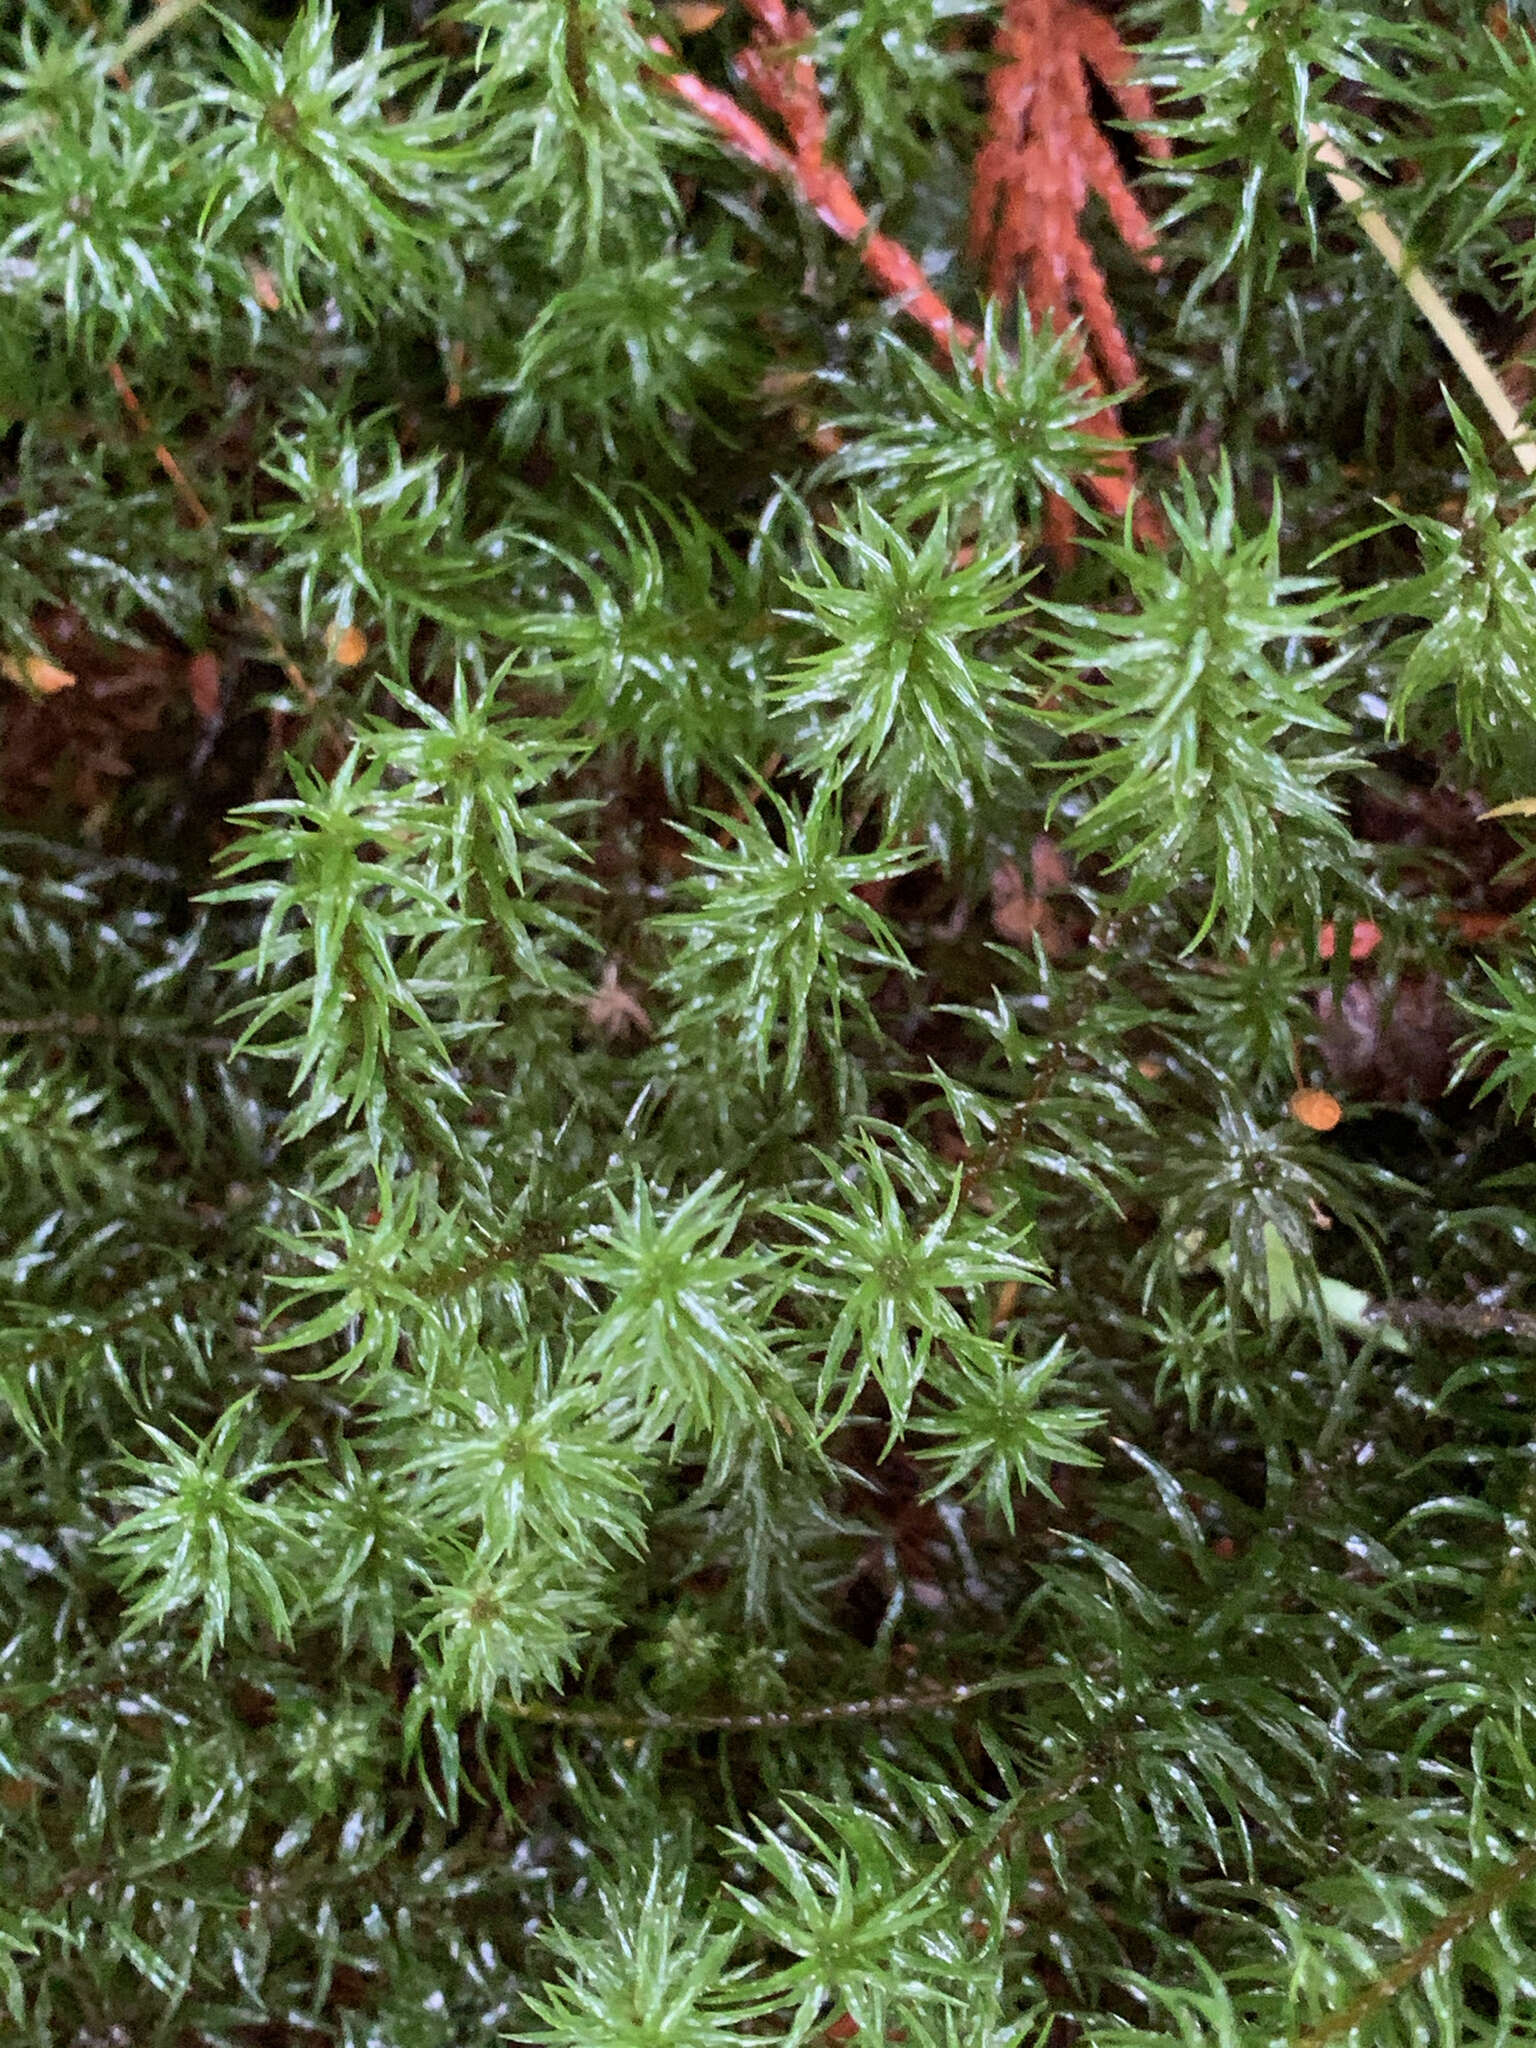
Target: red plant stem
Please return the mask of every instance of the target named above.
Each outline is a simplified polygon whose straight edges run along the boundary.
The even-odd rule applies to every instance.
[[[820,218],[842,241],[860,246],[861,260],[882,287],[948,351],[972,352],[980,339],[975,330],[957,319],[928,282],[917,261],[894,239],[871,229],[870,219],[841,170],[819,158],[813,162],[806,153],[785,151],[733,96],[688,73],[669,71],[658,74],[663,85],[711,123],[729,147],[761,169],[796,187]],[[669,59],[673,54],[663,38],[652,37],[649,47]]]
[[[660,83],[709,121],[731,148],[757,166],[791,183],[796,179],[795,158],[773,141],[764,128],[742,108],[733,96],[705,83],[693,74],[667,70],[657,74]],[[648,47],[670,61],[675,53],[661,36],[648,37]]]
[[[782,119],[794,148],[786,151],[731,95],[684,71],[660,70],[659,83],[708,121],[728,147],[758,168],[794,187],[834,235],[858,249],[862,262],[881,288],[949,354],[963,353],[980,361],[981,336],[957,317],[930,284],[917,261],[899,242],[875,229],[842,170],[824,157],[825,116],[811,63],[792,52],[796,26],[783,0],[746,0],[762,32],[762,42],[736,60],[739,74]],[[1121,518],[1132,499],[1133,473],[1128,451],[1115,450],[1113,468],[1090,473],[1084,481],[1108,513]],[[1058,553],[1070,542],[1070,510],[1056,504],[1047,520],[1047,541]],[[1119,431],[1114,409],[1107,404],[1081,423],[1086,430],[1112,441]],[[1090,394],[1103,395],[1103,386],[1086,359],[1077,367],[1076,380]],[[675,55],[663,37],[650,37],[648,46],[671,63]],[[1146,537],[1155,537],[1155,526],[1146,526],[1147,507],[1141,527]]]

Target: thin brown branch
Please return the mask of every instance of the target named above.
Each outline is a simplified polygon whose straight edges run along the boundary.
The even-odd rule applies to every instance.
[[[1064,1039],[1058,1038],[1049,1044],[1044,1052],[1028,1093],[1010,1108],[1000,1121],[991,1139],[965,1165],[961,1181],[961,1202],[968,1205],[976,1200],[986,1179],[1001,1166],[1022,1138],[1034,1114],[1051,1093],[1068,1057],[1068,1047]]]
[[[671,1714],[658,1709],[637,1713],[618,1709],[569,1707],[558,1701],[496,1701],[496,1709],[512,1719],[560,1729],[601,1732],[636,1739],[652,1733],[750,1733],[788,1730],[843,1722],[898,1718],[920,1713],[945,1713],[993,1691],[1007,1689],[1008,1679],[997,1679],[971,1684],[915,1689],[911,1692],[847,1701],[836,1701],[780,1710],[745,1710],[716,1714]]]
[[[166,443],[155,437],[138,398],[119,363],[108,365],[111,379],[130,421],[142,436],[153,439],[156,459],[170,480],[193,525],[211,534],[224,556],[227,575],[274,662],[310,711],[316,709],[319,697],[287,647],[274,614],[252,590],[242,568],[229,554],[216,521]]]
[[[1536,1343],[1536,1314],[1519,1310],[1468,1303],[1461,1304],[1406,1300],[1388,1300],[1370,1303],[1363,1312],[1367,1320],[1378,1321],[1405,1331],[1445,1331],[1477,1340],[1500,1335],[1527,1343]]]
[[[1440,1918],[1425,1936],[1388,1965],[1349,2002],[1294,2037],[1293,2048],[1319,2048],[1354,2034],[1404,1989],[1437,1964],[1446,1950],[1472,1929],[1490,1919],[1536,1871],[1535,1845],[1523,1849],[1512,1862]]]
[[[1308,123],[1305,139],[1333,189],[1458,365],[1526,476],[1536,475],[1536,438],[1468,328],[1425,272],[1412,260],[1401,238],[1373,204],[1351,161],[1320,121]],[[1233,13],[1245,13],[1247,0],[1227,0]]]
[[[56,1011],[29,1017],[0,1017],[0,1038],[11,1036],[47,1036],[61,1038],[124,1040],[142,1040],[173,1044],[216,1058],[229,1058],[235,1049],[235,1039],[217,1034],[196,1034],[154,1019],[104,1016],[96,1013]]]

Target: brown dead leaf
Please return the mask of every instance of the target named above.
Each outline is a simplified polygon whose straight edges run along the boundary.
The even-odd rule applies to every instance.
[[[1513,933],[1517,922],[1514,916],[1503,912],[1468,910],[1449,910],[1437,914],[1437,921],[1441,926],[1451,929],[1463,943],[1477,944],[1502,938]]]
[[[0,660],[0,671],[8,679],[44,696],[51,696],[74,686],[78,679],[74,672],[35,654],[30,654],[17,659],[8,655]]]
[[[1071,873],[1064,853],[1048,835],[1041,834],[1032,842],[1030,882],[1027,886],[1017,863],[1009,859],[999,863],[991,875],[992,921],[997,935],[1008,943],[1028,947],[1038,937],[1048,957],[1058,959],[1069,949],[1067,934],[1049,898],[1049,892],[1066,887]]]
[[[1434,1101],[1446,1092],[1454,1065],[1453,1048],[1464,1026],[1440,976],[1418,972],[1395,981],[1351,976],[1337,1004],[1331,986],[1320,989],[1313,999],[1318,1025],[1315,1042],[1332,1080],[1353,1096],[1387,1102]]]
[[[585,1008],[588,1022],[611,1038],[623,1038],[633,1031],[649,1037],[653,1029],[652,1022],[641,1001],[620,985],[618,961],[605,961],[599,986],[588,999]]]
[[[992,921],[998,936],[1013,944],[1028,945],[1039,927],[1040,915],[1045,906],[1040,898],[1027,891],[1018,865],[1011,859],[998,864],[991,876]]]
[[[190,657],[187,664],[186,678],[189,693],[196,709],[203,718],[210,721],[218,717],[221,707],[220,684],[220,668],[217,655],[210,650],[202,650]]]
[[[1068,857],[1057,841],[1048,834],[1040,833],[1031,844],[1031,870],[1034,889],[1039,895],[1071,887],[1071,867]]]
[[[269,313],[277,313],[281,308],[282,302],[275,275],[269,268],[252,258],[247,258],[247,266],[254,294],[260,306]]]
[[[157,756],[156,735],[170,706],[185,689],[185,657],[162,646],[131,647],[97,640],[77,611],[69,608],[40,610],[30,622],[44,652],[0,659],[0,672],[21,686],[11,691],[0,690],[0,805],[23,818],[56,801],[90,814],[126,779]]]

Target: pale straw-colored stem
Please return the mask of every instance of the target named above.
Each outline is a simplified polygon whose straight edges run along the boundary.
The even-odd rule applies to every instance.
[[[1320,123],[1309,123],[1305,138],[1338,198],[1349,210],[1462,371],[1527,477],[1536,474],[1536,439],[1468,329],[1430,279],[1410,257],[1400,237],[1369,199],[1348,157]],[[1246,13],[1246,0],[1227,0],[1231,13]]]
[[[104,53],[101,60],[103,70],[110,72],[122,69],[183,17],[188,15],[204,4],[204,0],[160,0],[154,12],[134,27],[116,48]],[[11,147],[29,140],[47,127],[48,121],[39,112],[0,127],[0,148]]]
[[[1425,272],[1412,261],[1400,237],[1377,209],[1368,203],[1365,189],[1354,175],[1348,158],[1319,124],[1310,124],[1306,136],[1335,193],[1354,215],[1363,233],[1379,252],[1458,365],[1527,476],[1536,475],[1536,440],[1473,336]]]
[[[189,15],[203,4],[203,0],[160,0],[155,11],[127,34],[110,59],[115,64],[127,64],[184,16]]]

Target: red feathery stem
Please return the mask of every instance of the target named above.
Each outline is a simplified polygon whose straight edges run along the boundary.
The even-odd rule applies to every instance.
[[[1107,88],[1151,156],[1168,157],[1168,138],[1148,131],[1155,113],[1149,92],[1132,78],[1134,59],[1111,22],[1083,0],[1007,0],[995,46],[1000,60],[989,81],[989,136],[978,157],[971,207],[972,259],[986,265],[989,289],[1000,300],[1021,290],[1035,320],[1061,334],[1080,316],[1087,339],[1077,378],[1084,389],[1103,397],[1139,382],[1139,367],[1119,325],[1101,268],[1081,229],[1081,215],[1091,192],[1098,195],[1125,243],[1155,271],[1154,228],[1124,179],[1116,153],[1093,117],[1090,73]],[[1046,539],[1059,555],[1070,551],[1073,523],[1070,508],[1058,500],[1049,507]],[[1138,498],[1133,515],[1139,536],[1161,544],[1167,536],[1154,506]],[[1118,413],[1107,402],[1093,424],[1111,437],[1119,437]],[[1135,484],[1134,460],[1127,450],[1114,458],[1127,495]]]
[[[795,186],[824,223],[844,242],[861,245],[862,261],[881,286],[948,351],[974,349],[978,338],[974,329],[959,321],[929,284],[918,262],[893,238],[872,230],[870,219],[841,169],[824,157],[826,118],[812,64],[793,47],[808,40],[812,32],[808,17],[776,0],[746,0],[757,23],[752,47],[737,59],[737,73],[782,120],[793,146],[792,153],[780,147],[734,98],[690,74],[671,71],[661,74],[661,82],[713,125],[727,145],[759,167]],[[660,37],[650,39],[650,47],[668,58],[673,52]]]
[[[1127,81],[1131,60],[1108,23],[1073,0],[1021,0],[1033,13],[1064,7],[1072,14],[1074,40],[1050,82],[1053,93],[1066,92],[1063,115],[1032,126],[1016,69],[1024,54],[1017,34],[993,87],[994,133],[979,161],[973,240],[986,220],[995,294],[1023,288],[1032,311],[1060,329],[1076,302],[1096,339],[1113,333],[1121,352],[1110,361],[1120,383],[1134,382],[1136,368],[1117,326],[1098,268],[1077,230],[1077,216],[1090,188],[1100,192],[1122,233],[1145,249],[1153,231],[1120,177],[1111,151],[1092,123],[1082,65],[1089,61],[1133,119],[1151,118],[1145,91]],[[663,70],[659,82],[707,120],[730,148],[764,171],[792,185],[834,234],[858,248],[865,268],[946,353],[979,353],[977,330],[956,318],[907,249],[875,228],[841,168],[826,157],[826,113],[808,48],[814,35],[809,17],[783,0],[744,0],[755,21],[751,46],[736,59],[737,74],[781,121],[791,147],[783,148],[733,97],[687,72]],[[1041,245],[1058,267],[1041,268],[1019,231],[1032,203],[1019,178],[1041,176],[1040,147],[1066,141],[1077,154],[1062,194],[1044,201],[1050,224]],[[1129,451],[1111,450],[1105,468],[1084,480],[1106,510],[1119,517],[1130,503],[1136,476]],[[1104,384],[1085,357],[1078,374],[1083,387],[1107,403],[1083,425],[1112,442],[1120,430]],[[1069,549],[1073,518],[1065,504],[1051,501],[1044,537],[1057,553]],[[1004,148],[999,92],[1007,89],[1015,147]],[[1159,531],[1155,515],[1137,504],[1138,530],[1153,538]],[[670,46],[657,36],[649,47],[671,60]],[[1020,9],[1020,0],[1011,0],[1004,35]],[[1081,102],[1081,121],[1068,117]]]
[[[1126,182],[1113,149],[1093,118],[1089,74],[1096,74],[1128,119],[1138,125],[1147,153],[1167,158],[1168,139],[1146,131],[1154,113],[1149,93],[1130,76],[1134,59],[1111,23],[1082,0],[1008,0],[997,40],[999,62],[989,81],[989,136],[977,159],[971,214],[973,258],[985,263],[992,296],[1005,300],[1021,287],[1035,319],[1060,332],[1081,315],[1100,379],[1109,388],[1125,388],[1138,381],[1138,368],[1116,318],[1101,269],[1082,232],[1081,215],[1091,192],[1098,195],[1125,243],[1155,270],[1154,229]]]

